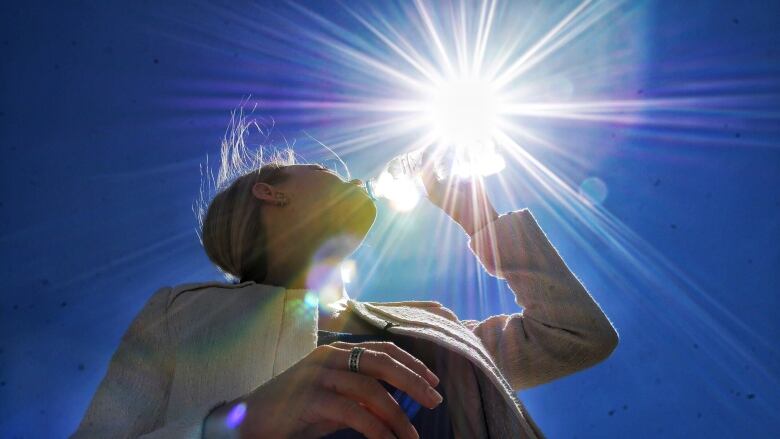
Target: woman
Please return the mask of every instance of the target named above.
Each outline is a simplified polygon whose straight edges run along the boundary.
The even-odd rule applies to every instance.
[[[358,180],[347,182],[319,165],[250,162],[253,171],[242,173],[213,198],[202,221],[201,238],[208,257],[224,272],[240,280],[234,284],[215,282],[162,288],[151,297],[128,329],[74,437],[240,437],[244,438],[327,437],[409,438],[422,437],[544,437],[514,393],[592,366],[608,357],[618,343],[618,335],[601,309],[565,265],[527,209],[498,216],[480,184],[467,182],[446,184],[425,173],[424,180],[430,200],[459,224],[470,237],[469,246],[490,275],[506,279],[524,312],[492,316],[482,321],[462,320],[438,302],[360,302],[347,298],[336,281],[340,262],[358,247],[374,221],[376,208]],[[222,181],[242,145],[241,133],[236,141],[223,143]]]

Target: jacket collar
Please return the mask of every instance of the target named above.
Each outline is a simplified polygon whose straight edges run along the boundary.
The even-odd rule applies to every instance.
[[[474,352],[478,353],[480,357],[492,367],[496,367],[491,357],[477,336],[463,326],[437,314],[426,310],[422,307],[411,306],[400,303],[366,302],[361,302],[350,299],[347,302],[347,307],[369,323],[380,328],[386,329],[391,326],[413,328],[425,328],[432,329],[464,344]]]
[[[465,327],[455,322],[419,306],[402,305],[404,303],[360,302],[349,299],[346,306],[362,318],[375,326],[385,329],[392,327],[404,328],[408,332],[414,332],[421,336],[425,333],[435,333],[438,340],[443,334],[449,341],[447,348],[457,350],[474,363],[480,365],[484,372],[488,374],[493,383],[503,389],[502,393],[508,403],[513,403],[517,409],[519,423],[530,437],[544,437],[539,430],[525,420],[530,418],[526,409],[500,371],[478,337]]]
[[[346,307],[369,323],[381,329],[387,329],[393,326],[419,330],[424,329],[445,335],[449,338],[467,346],[470,352],[477,353],[481,360],[485,362],[490,366],[496,367],[491,357],[482,344],[478,337],[461,325],[451,320],[425,309],[427,302],[363,302],[347,298]],[[170,303],[183,292],[212,287],[232,289],[240,289],[248,286],[265,289],[264,294],[271,296],[275,293],[288,298],[295,297],[303,300],[307,290],[294,290],[247,281],[236,284],[228,284],[216,281],[179,285],[171,296]]]

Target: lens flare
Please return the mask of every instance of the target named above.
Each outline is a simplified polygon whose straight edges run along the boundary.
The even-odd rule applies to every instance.
[[[592,204],[602,204],[607,197],[608,191],[606,183],[598,177],[588,177],[581,184],[579,190],[580,195],[588,202]]]
[[[341,274],[342,282],[345,284],[351,283],[355,277],[356,273],[356,262],[351,259],[343,261],[340,268],[341,270]]]
[[[228,428],[233,429],[237,428],[245,418],[247,407],[246,403],[240,403],[231,409],[226,418],[225,423]]]
[[[315,293],[311,291],[307,291],[304,297],[304,305],[310,309],[316,309],[318,306],[319,302],[319,298],[316,293]]]

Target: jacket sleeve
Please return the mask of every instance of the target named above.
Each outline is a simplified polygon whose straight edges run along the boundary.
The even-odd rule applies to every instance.
[[[607,358],[618,344],[618,334],[598,305],[567,267],[528,209],[505,214],[473,234],[468,244],[489,274],[506,280],[514,293],[516,302],[524,311],[507,315],[495,315],[482,320],[461,320],[482,342],[514,390],[536,386],[587,368]]]
[[[180,419],[165,424],[165,414],[174,371],[175,361],[169,337],[166,309],[171,288],[165,287],[154,293],[134,319],[122,338],[119,346],[112,357],[107,370],[79,426],[71,438],[171,438],[200,437],[202,418]]]

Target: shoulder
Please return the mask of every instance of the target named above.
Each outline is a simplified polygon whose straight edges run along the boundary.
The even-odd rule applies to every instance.
[[[382,306],[400,306],[423,307],[444,307],[441,303],[437,301],[396,301],[394,302],[365,302],[373,305]]]
[[[397,302],[366,302],[373,305],[385,307],[408,307],[419,308],[457,322],[460,320],[455,313],[437,301],[399,301]]]
[[[233,290],[243,288],[256,283],[252,281],[234,284],[220,281],[205,281],[201,282],[183,283],[168,287],[170,290],[167,296],[167,305],[170,307],[176,299],[183,295],[196,292],[203,291],[210,289],[225,290]]]
[[[246,282],[239,284],[233,284],[225,282],[215,281],[204,281],[202,282],[198,282],[186,283],[175,285],[171,287],[173,295],[180,294],[186,292],[193,291],[201,289],[217,287],[218,288],[239,288],[245,286],[251,282]]]

